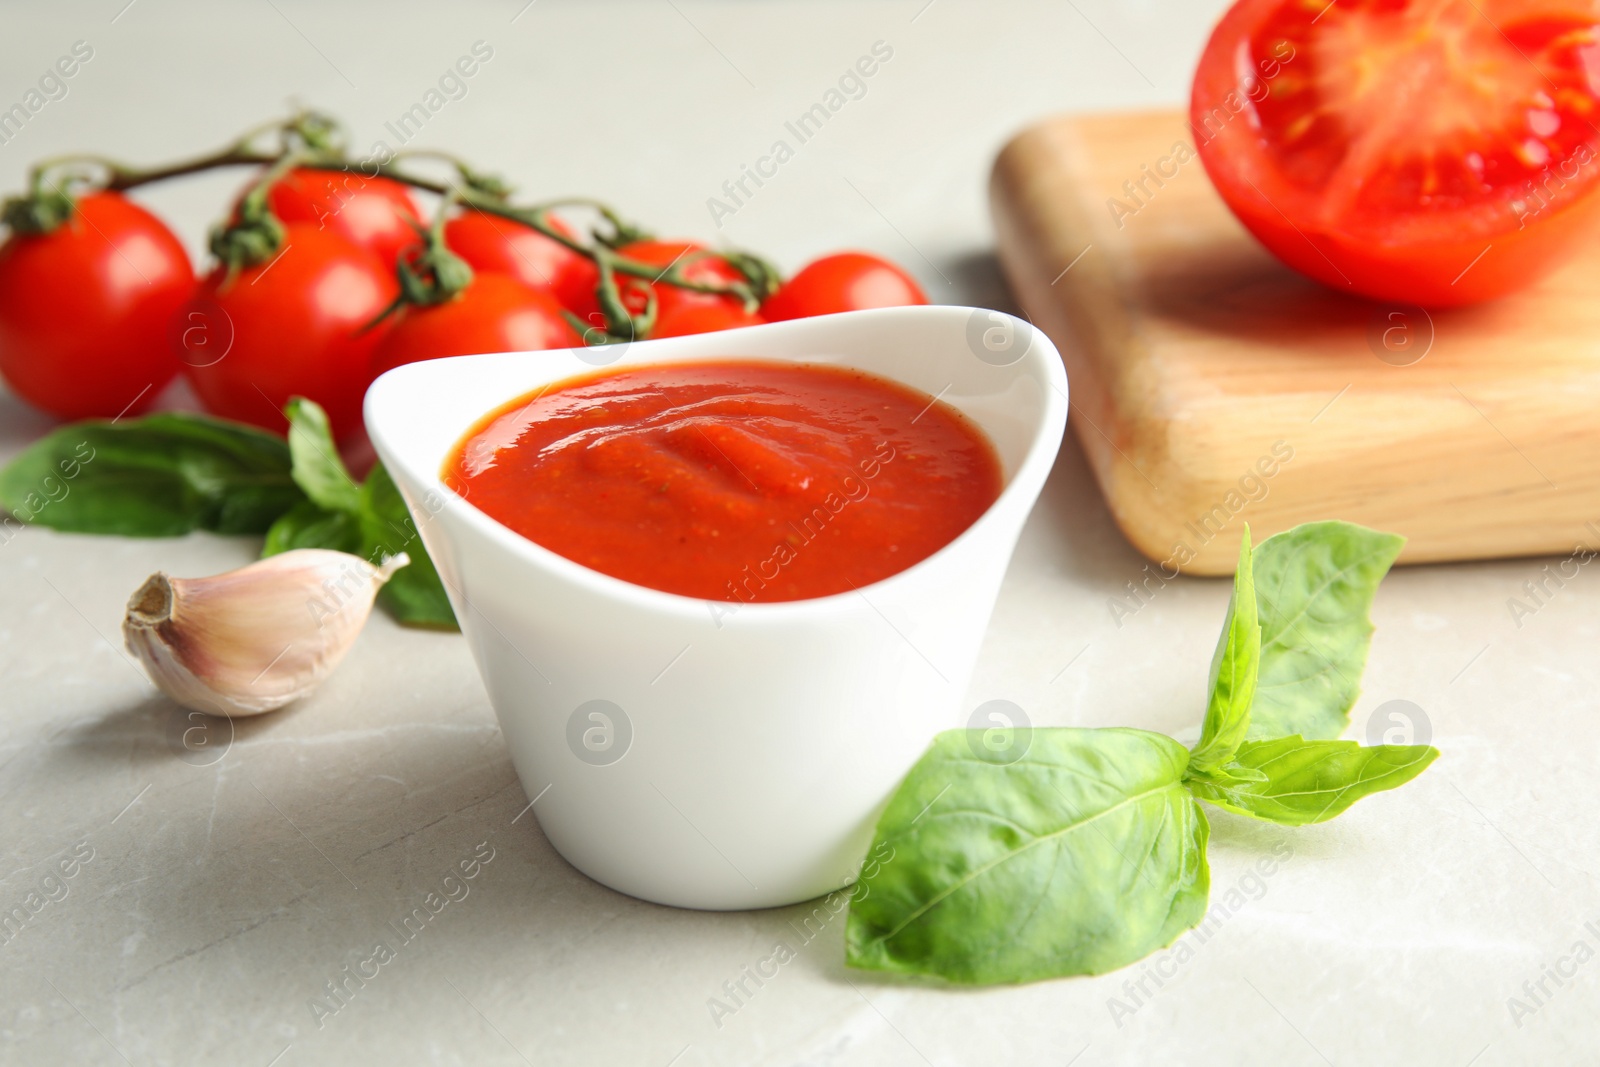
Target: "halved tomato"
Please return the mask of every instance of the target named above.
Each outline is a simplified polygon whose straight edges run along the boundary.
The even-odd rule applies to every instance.
[[[1285,263],[1335,288],[1381,299],[1442,307],[1499,296],[1544,274],[1583,239],[1600,200],[1600,75],[1600,11],[1580,0],[1240,0],[1219,23],[1203,54],[1194,84],[1190,118],[1200,157],[1224,200],[1249,230]]]

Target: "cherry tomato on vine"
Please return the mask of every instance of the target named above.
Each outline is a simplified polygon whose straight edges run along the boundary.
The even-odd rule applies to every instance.
[[[653,339],[711,332],[759,324],[768,321],[758,314],[747,312],[742,307],[732,307],[722,304],[709,305],[678,305],[665,314],[658,315],[655,327],[650,334]]]
[[[618,273],[617,280],[622,290],[624,305],[637,315],[647,304],[638,283],[646,283],[657,297],[657,315],[652,337],[674,336],[746,324],[743,300],[731,294],[704,293],[663,282],[653,282]],[[652,240],[631,242],[617,249],[619,255],[664,269],[675,263],[682,264],[682,274],[691,281],[706,283],[732,283],[745,281],[744,275],[724,258],[715,255],[691,256],[705,251],[704,245],[689,241]],[[711,325],[715,321],[727,325]]]
[[[589,312],[599,311],[595,293],[599,272],[593,261],[528,226],[503,217],[470,210],[448,221],[444,233],[446,245],[479,273],[492,272],[509,275],[531,288],[549,292],[566,308],[586,320]],[[551,226],[567,236],[573,236],[570,227],[552,215]]]
[[[1405,0],[1241,0],[1222,19],[1205,49],[1194,82],[1190,117],[1200,157],[1222,197],[1247,228],[1286,264],[1339,290],[1422,305],[1453,306],[1499,295],[1537,278],[1588,235],[1585,225],[1600,207],[1600,134],[1600,63],[1595,59],[1598,17],[1592,7],[1563,0],[1484,0],[1480,4]]]
[[[896,265],[873,255],[857,252],[842,252],[817,259],[800,270],[763,304],[760,312],[769,322],[855,310],[883,307],[928,304],[928,299],[916,282]]]
[[[403,309],[376,352],[373,367],[375,375],[404,364],[448,356],[558,348],[581,347],[583,342],[562,314],[563,308],[550,293],[531,288],[504,274],[487,272],[476,275],[466,288],[441,304],[426,306],[409,306]]]
[[[371,380],[372,354],[383,338],[387,326],[366,329],[395,299],[399,289],[393,271],[370,252],[308,222],[287,225],[284,243],[275,257],[243,270],[230,280],[220,266],[201,286],[207,315],[217,317],[212,328],[232,341],[219,346],[222,354],[208,365],[187,365],[184,371],[207,409],[218,415],[276,430],[283,430],[282,406],[293,396],[304,396],[324,406],[336,435],[347,435],[361,425],[361,401]]]
[[[384,177],[368,177],[356,172],[296,168],[279,180],[268,193],[268,207],[283,223],[311,223],[374,253],[386,266],[393,266],[403,250],[420,242],[412,221],[421,218],[407,185]]]
[[[59,418],[111,417],[144,409],[181,367],[168,334],[173,316],[195,289],[194,273],[181,242],[156,216],[117,193],[100,192],[81,197],[71,218],[49,234],[13,234],[0,248],[0,372],[18,396]]]

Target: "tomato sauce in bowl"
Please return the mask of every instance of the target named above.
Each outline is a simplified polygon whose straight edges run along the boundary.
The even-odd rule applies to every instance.
[[[1003,478],[993,446],[965,416],[939,399],[873,374],[829,365],[747,360],[639,365],[561,382],[505,405],[483,419],[451,453],[441,474],[446,485],[509,529],[576,563],[644,587],[710,600],[791,601],[847,592],[898,573],[933,554],[967,529],[999,497]]]

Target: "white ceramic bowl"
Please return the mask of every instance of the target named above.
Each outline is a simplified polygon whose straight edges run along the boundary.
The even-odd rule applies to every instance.
[[[482,355],[416,363],[385,373],[366,395],[365,418],[372,441],[403,495],[448,589],[537,818],[550,841],[575,867],[608,886],[646,900],[692,908],[737,909],[784,905],[828,893],[854,880],[882,805],[936,732],[961,724],[963,697],[1012,549],[1058,451],[1068,408],[1066,378],[1055,348],[1025,322],[987,310],[928,305],[860,312],[600,349]],[[615,358],[611,366],[737,357],[848,365],[903,382],[949,402],[980,425],[999,452],[1006,484],[998,500],[962,535],[925,561],[860,591],[810,600],[733,606],[654,591],[587,569],[515,534],[444,487],[439,472],[453,444],[488,411],[545,384],[596,370],[596,359]]]

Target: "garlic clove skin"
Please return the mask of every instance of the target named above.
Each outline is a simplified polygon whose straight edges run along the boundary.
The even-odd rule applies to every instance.
[[[379,588],[409,559],[403,552],[375,566],[355,555],[324,549],[294,549],[232,571],[204,578],[178,579],[161,572],[152,575],[131,597],[122,629],[128,650],[142,661],[153,683],[181,706],[216,715],[241,718],[275,710],[309,693],[338,665],[363,627]]]

